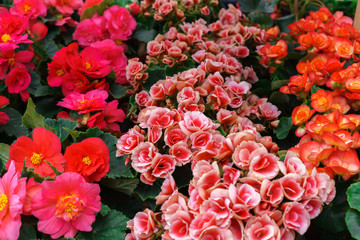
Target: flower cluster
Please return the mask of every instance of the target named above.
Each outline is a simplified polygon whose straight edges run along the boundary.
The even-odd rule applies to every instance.
[[[6,192],[0,192],[0,209],[2,226],[0,232],[1,239],[17,239],[21,225],[20,214],[33,215],[39,219],[38,230],[55,238],[62,236],[69,238],[74,237],[77,231],[92,231],[91,225],[95,220],[95,212],[100,211],[100,186],[91,182],[98,181],[106,175],[109,170],[109,149],[101,138],[88,138],[78,143],[74,143],[66,148],[65,154],[61,154],[61,144],[59,138],[53,133],[41,127],[33,129],[32,138],[24,136],[20,137],[10,147],[10,158],[5,167],[9,170],[0,181],[3,185],[1,189]],[[42,177],[51,177],[51,180],[46,180],[41,183],[37,182],[31,177],[26,185],[26,178],[18,179],[24,165],[36,175]],[[11,236],[7,234],[11,228]]]
[[[244,132],[238,132],[234,138],[241,142],[236,148],[243,147],[241,155],[251,156],[248,174],[244,172],[247,168],[238,169],[233,166],[225,164],[219,168],[217,161],[211,164],[207,161],[201,160],[194,165],[193,172],[194,178],[190,181],[189,192],[189,198],[182,194],[176,186],[174,179],[170,176],[164,181],[161,192],[157,197],[157,204],[161,204],[161,213],[155,213],[148,209],[142,212],[137,213],[134,218],[127,223],[131,231],[125,239],[150,239],[154,236],[160,236],[164,239],[205,239],[209,238],[224,239],[262,239],[265,235],[272,239],[295,239],[295,231],[304,235],[310,224],[310,220],[316,217],[320,213],[324,203],[328,204],[335,196],[334,181],[325,173],[317,173],[315,168],[310,175],[301,160],[292,152],[288,152],[283,163],[275,155],[268,153],[264,145],[251,141],[247,141],[244,137]],[[252,154],[262,151],[264,155]]]

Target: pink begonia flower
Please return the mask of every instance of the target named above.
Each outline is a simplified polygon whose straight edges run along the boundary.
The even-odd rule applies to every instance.
[[[43,0],[46,5],[49,6],[55,7],[61,14],[66,15],[70,15],[74,13],[74,10],[76,10],[80,8],[83,4],[83,1],[81,0],[70,0],[72,1],[66,0]]]
[[[108,98],[108,94],[106,91],[100,90],[93,90],[84,94],[74,92],[68,95],[61,101],[56,105],[60,106],[73,110],[77,111],[80,114],[88,113],[89,112],[101,110],[105,108],[107,104],[105,100]]]
[[[24,90],[30,85],[31,79],[30,72],[26,69],[24,65],[19,65],[19,67],[14,68],[6,75],[5,80],[5,84],[8,88],[8,92],[11,93],[19,93]]]
[[[152,235],[153,233],[157,232],[157,230],[155,226],[154,217],[155,219],[154,212],[149,209],[145,209],[143,212],[139,212],[135,215],[134,219],[132,219],[127,223],[127,227],[132,231],[136,238],[137,239],[146,239]]]
[[[158,149],[150,142],[140,142],[140,144],[132,151],[131,160],[131,164],[134,169],[138,172],[140,173],[144,173],[150,170],[151,165],[153,160],[155,156],[158,152]]]
[[[100,16],[96,13],[89,19],[85,19],[78,24],[74,33],[73,34],[73,38],[78,41],[80,46],[84,47],[89,46],[96,42],[101,41],[107,38],[108,34],[106,30],[106,21],[104,17]]]
[[[307,230],[310,225],[310,216],[308,212],[305,208],[304,205],[298,202],[287,202],[289,203],[284,203],[282,207],[283,207],[284,212],[283,217],[283,223],[286,229],[290,230],[294,230],[303,235]]]
[[[42,0],[14,0],[13,3],[15,6],[11,8],[10,9],[10,13],[14,15],[23,16],[27,17],[30,19],[35,19],[39,16],[45,17],[47,12],[47,9],[45,5]]]
[[[98,184],[88,183],[85,180],[80,174],[72,172],[66,172],[56,177],[55,181],[45,181],[41,183],[42,190],[37,193],[33,196],[32,214],[40,220],[37,225],[39,231],[50,235],[54,239],[63,236],[66,238],[73,238],[78,231],[91,231],[92,229],[91,225],[95,220],[95,213],[100,211],[101,206],[100,195],[100,188]]]
[[[103,16],[106,18],[107,22],[107,28],[110,33],[111,37],[111,39],[116,40],[128,40],[130,36],[135,29],[136,27],[136,23],[135,19],[131,16],[129,11],[124,7],[120,7],[116,5],[113,6],[105,10]]]
[[[7,173],[0,179],[0,239],[7,240],[14,240],[18,239],[19,235],[19,231],[21,226],[21,219],[20,214],[22,214],[23,204],[25,200],[26,188],[26,178],[19,179],[20,175],[15,169],[15,165],[13,161],[11,161],[10,166]]]
[[[281,235],[280,230],[277,224],[268,215],[264,214],[265,215],[255,217],[255,216],[250,219],[247,223],[244,231],[245,239],[250,240],[261,240],[265,239],[280,240]]]
[[[0,47],[0,78],[4,78],[7,71],[9,67],[13,68],[20,65],[21,66],[25,66],[29,68],[33,68],[35,66],[30,62],[34,55],[34,53],[30,51],[19,51],[15,53],[14,49],[10,44],[6,44],[1,46]]]

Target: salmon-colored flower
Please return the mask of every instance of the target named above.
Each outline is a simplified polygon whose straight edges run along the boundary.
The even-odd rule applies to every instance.
[[[23,168],[24,160],[25,162],[25,166],[29,168],[33,168],[35,173],[37,173],[43,177],[49,176],[53,177],[56,175],[47,162],[48,162],[59,171],[63,171],[63,163],[66,161],[61,153],[61,144],[59,138],[53,133],[41,127],[38,127],[33,130],[32,139],[26,136],[22,136],[18,138],[16,142],[10,146],[10,159],[15,161],[15,167],[17,172],[21,172]],[[5,165],[8,170],[10,162]]]
[[[109,162],[109,150],[107,146],[102,139],[93,137],[92,138],[88,138],[78,143],[75,143],[66,148],[64,156],[66,160],[65,165],[65,172],[76,172],[83,176],[87,182],[101,181],[99,180],[106,175],[109,170],[110,165]]]
[[[337,38],[335,41],[335,50],[338,56],[343,58],[350,59],[352,54],[354,53],[354,47],[352,41],[348,39],[344,38]]]
[[[325,166],[330,168],[337,174],[342,176],[344,180],[346,180],[360,171],[360,164],[358,156],[355,150],[350,150],[344,151],[340,150],[336,150],[325,160],[322,162],[326,165]]]
[[[19,236],[19,232],[21,224],[21,219],[20,215],[22,212],[23,204],[25,200],[26,186],[26,178],[20,178],[20,174],[16,172],[15,167],[14,161],[8,161],[10,166],[8,167],[8,171],[0,180],[0,239],[9,240],[16,240]]]
[[[320,89],[315,93],[311,95],[311,106],[318,112],[325,112],[329,110],[330,110],[331,107],[333,102],[333,98],[332,93],[331,91],[327,91]]]
[[[292,113],[292,121],[294,125],[299,126],[300,126],[307,122],[313,114],[314,114],[315,110],[311,110],[309,106],[305,105],[302,105],[295,107]]]
[[[41,183],[42,190],[35,194],[33,198],[32,214],[40,220],[37,225],[39,231],[51,235],[51,237],[55,239],[63,236],[66,238],[73,238],[79,230],[88,232],[92,230],[91,226],[95,219],[95,213],[100,211],[101,206],[100,195],[100,188],[98,184],[87,183],[83,177],[77,173],[71,172],[67,172],[56,177],[55,181],[45,181]]]

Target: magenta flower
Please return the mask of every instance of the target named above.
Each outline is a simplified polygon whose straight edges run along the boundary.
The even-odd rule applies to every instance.
[[[79,230],[82,231],[91,231],[92,229],[91,225],[95,220],[95,213],[100,211],[101,206],[100,195],[100,189],[99,184],[87,183],[83,177],[77,173],[71,172],[67,172],[57,176],[56,181],[45,181],[41,184],[42,190],[36,193],[33,198],[32,213],[35,217],[39,218],[38,226],[38,230],[46,234],[50,234],[53,239],[63,236],[66,238],[73,238]]]
[[[77,111],[80,114],[82,114],[94,111],[103,110],[106,106],[107,104],[105,100],[107,99],[108,95],[107,91],[101,90],[94,90],[90,91],[85,94],[74,92],[68,95],[61,101],[56,105],[73,110]]]

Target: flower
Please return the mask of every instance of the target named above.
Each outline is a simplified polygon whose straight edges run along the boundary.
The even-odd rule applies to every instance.
[[[43,0],[46,5],[49,6],[55,7],[61,14],[66,15],[70,15],[74,13],[74,10],[76,10],[80,8],[82,6],[83,2],[82,0],[70,0],[72,1],[64,0]]]
[[[66,161],[61,153],[61,143],[58,137],[52,132],[47,130],[42,127],[36,127],[33,131],[32,135],[32,139],[26,136],[22,136],[18,138],[16,142],[10,146],[10,152],[9,150],[10,159],[15,161],[15,167],[17,172],[21,172],[23,168],[24,160],[25,162],[25,166],[29,168],[33,168],[35,173],[37,173],[42,177],[49,176],[53,177],[56,175],[47,162],[48,162],[59,171],[63,171],[63,163]],[[5,165],[8,170],[10,162]]]
[[[20,174],[16,172],[15,165],[14,161],[8,161],[10,166],[9,165],[8,171],[0,180],[0,239],[9,240],[16,240],[19,236],[19,232],[21,224],[21,217],[23,204],[25,200],[26,186],[26,178],[20,178]]]
[[[107,36],[107,32],[105,27],[106,25],[106,21],[104,17],[100,16],[96,13],[89,19],[85,19],[78,24],[74,33],[73,34],[73,38],[78,41],[80,45],[84,47],[89,46],[96,42],[104,40]]]
[[[267,240],[274,239],[279,240],[280,238],[280,230],[279,228],[273,219],[271,219],[268,215],[264,214],[265,215],[254,217],[252,217],[247,223],[244,232],[245,238],[249,240]]]
[[[149,209],[145,209],[143,212],[139,212],[135,215],[134,219],[130,220],[127,224],[127,227],[131,229],[135,235],[137,240],[138,239],[144,239],[150,237],[153,233],[157,231],[154,220],[155,216],[154,212]]]
[[[135,19],[131,16],[129,11],[124,7],[120,7],[116,5],[114,5],[104,11],[104,17],[106,18],[107,22],[107,28],[111,36],[111,39],[116,40],[128,40],[130,36],[135,29],[136,27],[136,23]]]
[[[46,234],[50,234],[53,239],[63,236],[66,238],[73,238],[79,230],[88,232],[92,230],[91,224],[95,221],[95,213],[100,211],[101,206],[100,195],[100,189],[99,184],[87,183],[83,177],[77,173],[71,172],[66,172],[56,177],[55,181],[45,181],[41,183],[42,190],[35,194],[33,198],[32,214],[40,220],[37,225],[39,231]]]
[[[313,114],[314,114],[315,110],[310,110],[310,107],[306,105],[302,105],[295,107],[292,113],[292,121],[294,125],[299,126],[300,126],[307,122]]]
[[[84,11],[88,8],[92,7],[92,6],[100,4],[103,0],[86,0],[83,5],[79,8],[78,13],[80,17]]]
[[[105,176],[109,170],[110,165],[109,162],[109,150],[107,146],[103,140],[95,137],[85,139],[79,143],[75,143],[67,147],[64,156],[66,160],[65,163],[65,172],[76,172],[83,176],[87,182],[92,182],[101,180],[101,178]]]
[[[77,111],[80,114],[82,114],[94,111],[103,110],[106,106],[107,104],[105,100],[108,98],[108,94],[106,91],[102,90],[94,90],[90,91],[85,94],[74,92],[68,95],[61,101],[56,105],[60,106],[73,110]]]
[[[24,90],[29,86],[31,81],[31,77],[29,72],[25,67],[20,65],[19,67],[14,68],[9,72],[5,78],[5,84],[8,88],[8,92],[11,93],[19,93]]]
[[[14,0],[13,3],[15,6],[11,8],[10,9],[10,13],[14,15],[25,16],[29,18],[30,19],[35,19],[39,16],[45,17],[47,12],[47,8],[46,7],[42,0]]]

